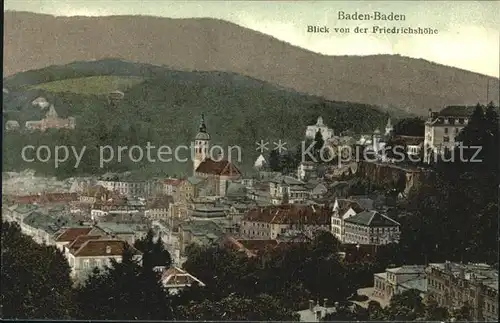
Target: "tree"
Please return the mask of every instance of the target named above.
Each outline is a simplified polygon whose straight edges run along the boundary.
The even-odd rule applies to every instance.
[[[425,120],[419,117],[415,117],[413,118],[406,118],[401,120],[394,125],[394,132],[396,135],[411,136],[423,136],[425,129]]]
[[[200,303],[191,304],[187,306],[181,306],[180,311],[182,320],[211,321],[225,320],[244,321],[299,321],[299,315],[290,309],[284,308],[278,300],[268,295],[262,294],[253,299],[245,298],[236,294],[232,294],[218,301],[214,301],[206,300]]]
[[[73,317],[75,310],[72,292],[72,282],[70,278],[70,268],[63,254],[53,246],[39,245],[29,237],[23,234],[17,224],[3,222],[1,239],[2,249],[2,263],[1,278],[2,282],[1,305],[2,318],[17,319],[58,319],[62,318],[69,319]]]
[[[150,229],[144,238],[138,240],[134,243],[134,247],[143,253],[143,267],[146,270],[152,270],[153,267],[160,266],[170,267],[172,261],[170,253],[165,248],[160,234],[157,239],[155,243],[154,238],[154,233],[152,229]]]
[[[276,172],[281,170],[281,159],[279,154],[277,150],[273,150],[270,152],[269,159],[269,166],[271,170]]]
[[[322,161],[321,155],[321,151],[325,144],[325,143],[321,132],[319,128],[315,135],[314,141],[313,152],[314,150],[314,155],[318,161]]]
[[[447,321],[449,318],[449,313],[447,309],[443,307],[440,307],[435,300],[431,299],[427,302],[427,303],[425,307],[425,314],[424,319],[430,321]]]
[[[159,276],[152,271],[145,271],[134,258],[136,250],[128,246],[124,249],[121,261],[111,260],[111,266],[101,271],[96,269],[83,285],[76,290],[79,309],[79,318],[84,319],[140,320],[169,320],[172,316],[170,301],[167,294],[159,280]]]

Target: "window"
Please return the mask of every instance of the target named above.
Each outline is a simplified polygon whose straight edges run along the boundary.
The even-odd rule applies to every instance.
[[[90,266],[89,261],[90,260],[86,259],[84,260],[83,261],[83,268],[88,269]]]
[[[443,138],[443,142],[447,143],[448,141],[449,143],[449,137],[448,136],[444,136]]]
[[[446,126],[444,129],[444,133],[447,134],[448,134],[449,131],[447,130],[449,130]]]

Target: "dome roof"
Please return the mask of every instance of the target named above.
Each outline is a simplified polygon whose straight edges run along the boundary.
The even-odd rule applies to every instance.
[[[380,130],[378,128],[373,132],[376,134],[380,134]]]
[[[195,140],[210,140],[210,135],[206,132],[201,132],[201,131],[196,135]]]

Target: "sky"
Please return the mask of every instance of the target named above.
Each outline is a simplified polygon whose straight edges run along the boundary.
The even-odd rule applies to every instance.
[[[5,0],[4,10],[25,11],[63,16],[145,15],[175,18],[209,17],[227,20],[242,26],[265,33],[292,44],[326,55],[355,55],[396,54],[423,59],[492,76],[499,77],[500,71],[500,38],[498,18],[500,14],[500,1],[273,1],[199,1],[129,0]],[[372,31],[373,26],[388,27],[415,27],[438,29],[438,35],[397,35],[357,34],[353,32],[356,26],[367,27]],[[372,13],[376,11],[387,14],[391,12],[405,15],[405,21],[347,21],[337,19],[340,11],[347,13]],[[330,33],[307,33],[307,25],[329,26]],[[346,34],[335,33],[332,28],[349,27],[352,33]]]

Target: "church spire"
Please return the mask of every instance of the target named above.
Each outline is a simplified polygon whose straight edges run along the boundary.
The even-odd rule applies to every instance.
[[[199,131],[200,132],[206,133],[207,131],[205,121],[204,115],[202,112],[201,116],[201,120],[200,124]]]

